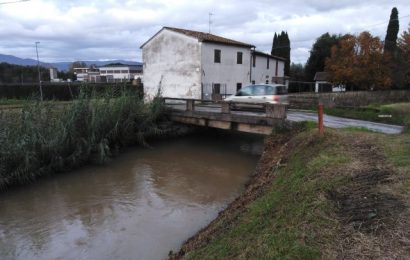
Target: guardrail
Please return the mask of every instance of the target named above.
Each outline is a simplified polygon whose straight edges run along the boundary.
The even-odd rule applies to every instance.
[[[176,98],[172,98],[164,97],[166,98],[161,98],[163,103],[166,105],[172,105],[171,103],[167,103],[166,100],[179,101],[177,104],[185,103],[185,112],[201,112],[196,110],[196,106],[198,106],[198,103],[205,105],[213,104],[217,104],[220,109],[219,113],[224,114],[231,114],[233,107],[251,105],[256,105],[263,109],[265,113],[266,117],[270,118],[279,119],[285,119],[288,105],[286,104],[273,104],[269,103],[259,104],[252,104],[244,102],[219,101],[204,100],[196,99]]]

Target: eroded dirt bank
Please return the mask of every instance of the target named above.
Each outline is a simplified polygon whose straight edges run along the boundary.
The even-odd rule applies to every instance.
[[[316,131],[295,129],[288,134],[274,134],[265,141],[265,149],[256,169],[243,194],[233,202],[209,225],[187,241],[178,253],[170,255],[170,259],[193,258],[244,258],[267,257],[346,259],[365,259],[372,258],[391,259],[408,259],[410,255],[410,222],[408,182],[409,174],[407,168],[398,170],[387,157],[380,136],[366,133],[337,130],[328,131],[324,137],[318,138]]]

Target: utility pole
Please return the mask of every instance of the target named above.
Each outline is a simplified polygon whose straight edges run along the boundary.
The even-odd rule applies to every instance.
[[[209,12],[209,35],[211,32],[211,23],[212,25],[211,16],[214,14],[210,12]]]
[[[38,78],[40,94],[40,100],[43,101],[43,95],[41,81],[40,66],[38,50],[38,44],[41,42],[35,42],[37,58],[37,64],[38,74]]]

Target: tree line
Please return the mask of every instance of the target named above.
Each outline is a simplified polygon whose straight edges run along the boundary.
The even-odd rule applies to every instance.
[[[391,12],[384,41],[367,31],[362,32],[357,35],[349,34],[342,35],[326,33],[317,38],[311,49],[309,57],[305,65],[301,64],[290,63],[290,43],[289,38],[286,32],[274,35],[271,54],[285,58],[288,62],[285,66],[285,75],[290,76],[293,81],[307,81],[312,82],[317,72],[327,72],[327,80],[331,83],[337,85],[345,85],[347,89],[362,90],[393,89],[410,89],[410,26],[399,35],[399,23],[398,10],[394,7]]]

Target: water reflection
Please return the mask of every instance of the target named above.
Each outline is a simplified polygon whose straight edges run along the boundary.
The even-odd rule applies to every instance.
[[[160,259],[166,257],[169,250],[176,250],[182,242],[214,218],[218,211],[237,195],[256,165],[257,157],[253,155],[262,144],[261,139],[248,136],[234,136],[217,134],[198,137],[198,136],[153,144],[155,149],[134,149],[122,155],[106,166],[85,167],[77,171],[52,177],[24,187],[0,194],[0,259]]]

